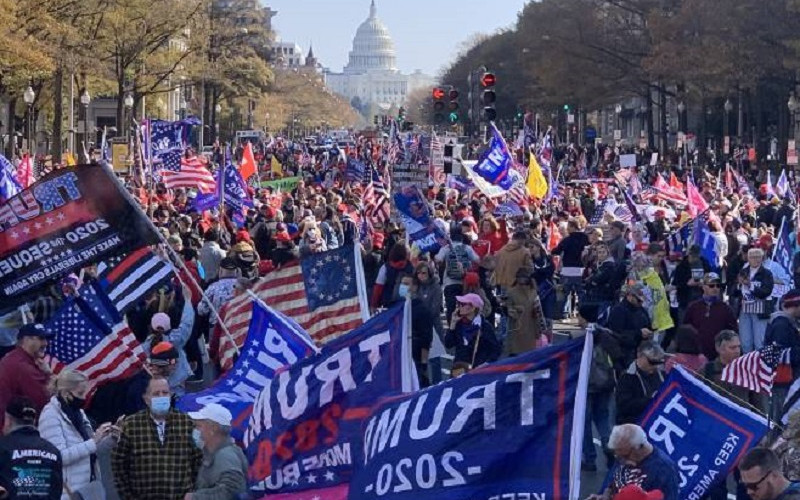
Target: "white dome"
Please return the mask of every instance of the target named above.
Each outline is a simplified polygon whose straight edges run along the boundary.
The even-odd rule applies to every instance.
[[[344,69],[344,73],[363,73],[376,70],[383,70],[396,71],[396,57],[393,42],[387,28],[377,17],[375,4],[372,0],[369,17],[358,27],[353,42],[353,48],[349,55],[348,65]]]

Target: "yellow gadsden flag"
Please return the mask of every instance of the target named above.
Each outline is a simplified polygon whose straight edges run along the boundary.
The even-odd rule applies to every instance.
[[[548,191],[548,186],[540,166],[535,156],[535,154],[531,153],[529,166],[528,177],[526,186],[528,192],[531,197],[539,199],[543,199]]]
[[[281,176],[282,172],[282,165],[273,154],[271,161],[271,171],[276,174]]]
[[[71,152],[67,152],[66,154],[65,152],[65,162],[66,166],[76,166],[77,164],[76,160],[74,156]]]

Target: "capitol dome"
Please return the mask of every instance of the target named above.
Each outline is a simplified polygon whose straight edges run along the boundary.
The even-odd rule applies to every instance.
[[[343,72],[348,74],[363,73],[379,70],[396,71],[396,58],[394,44],[385,25],[378,19],[374,0],[372,0],[369,17],[358,27],[353,42],[353,47],[349,55],[349,61]]]

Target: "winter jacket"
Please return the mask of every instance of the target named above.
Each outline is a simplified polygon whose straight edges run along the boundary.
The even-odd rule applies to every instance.
[[[765,334],[764,346],[769,345],[774,342],[782,348],[786,348],[790,349],[790,361],[792,368],[794,378],[797,379],[800,375],[800,328],[796,319],[785,312],[781,311],[772,314]]]
[[[226,256],[226,252],[215,242],[209,241],[205,241],[199,252],[199,260],[204,270],[205,276],[205,281],[209,283],[217,279],[220,263],[222,259]]]
[[[51,375],[41,369],[32,356],[20,347],[17,347],[0,360],[0,432],[3,427],[5,412],[7,405],[14,396],[19,396],[28,398],[39,413],[49,399],[49,393],[47,387]]]
[[[679,307],[686,308],[690,302],[699,298],[702,294],[702,287],[698,286],[689,286],[688,283],[693,277],[698,281],[702,280],[706,273],[710,272],[710,266],[708,262],[705,258],[701,257],[699,264],[695,266],[695,270],[698,266],[702,269],[702,275],[693,276],[693,266],[689,262],[688,257],[684,257],[674,271],[672,283],[677,289],[677,296]]]
[[[230,441],[211,453],[204,451],[203,459],[196,482],[196,488],[190,497],[194,500],[236,500],[247,491],[246,477],[248,466],[247,460],[243,452],[234,442]]]
[[[562,255],[562,267],[583,267],[582,258],[583,249],[590,243],[588,237],[584,232],[576,231],[571,233],[558,244],[552,251],[552,255]]]
[[[686,310],[684,317],[684,324],[691,325],[697,330],[699,347],[704,355],[709,359],[715,359],[717,355],[715,343],[715,337],[721,330],[728,329],[738,332],[738,320],[732,308],[726,303],[721,300],[708,301],[702,298],[690,303]]]
[[[84,439],[64,412],[60,402],[57,397],[53,396],[41,412],[38,425],[40,436],[54,445],[61,452],[63,469],[63,480],[73,493],[90,482],[92,474],[91,465],[91,455],[97,453],[97,445],[93,439]],[[85,425],[91,433],[91,424],[81,409]],[[69,496],[65,490],[61,496],[62,500],[69,500]],[[99,480],[99,468],[95,467],[95,478]]]
[[[180,322],[177,327],[171,330],[163,336],[163,340],[169,341],[178,352],[179,355],[175,371],[170,375],[168,380],[173,393],[179,396],[185,395],[185,382],[189,377],[192,372],[184,348],[190,337],[194,324],[194,311],[189,301],[184,301],[184,305]],[[149,353],[152,347],[152,336],[147,338],[142,345],[144,352]]]
[[[750,313],[754,310],[758,311],[759,319],[768,319],[772,312],[773,302],[770,298],[774,287],[774,278],[772,272],[763,265],[758,268],[750,281],[750,285],[746,287],[739,285],[737,290],[738,296],[742,298],[741,313]],[[746,264],[739,273],[739,277],[750,278],[751,270],[749,264]]]
[[[606,326],[609,329],[614,332],[622,350],[623,358],[623,363],[627,365],[635,358],[636,349],[642,340],[642,334],[641,330],[644,328],[650,329],[651,321],[649,316],[644,308],[638,305],[634,305],[625,298],[611,309]]]
[[[517,271],[522,267],[532,267],[531,255],[530,252],[520,241],[512,240],[496,253],[497,263],[494,272],[494,284],[501,287],[508,288],[512,286],[515,280]]]
[[[604,303],[609,303],[613,301],[618,291],[615,287],[613,282],[617,269],[617,265],[610,256],[607,260],[603,261],[593,273],[587,277],[584,283],[586,294],[583,300],[587,303],[599,304]]]
[[[8,493],[7,499],[19,499],[56,500],[61,498],[63,485],[61,455],[56,447],[48,441],[40,437],[38,431],[33,426],[23,426],[15,429],[5,436],[0,438],[0,484]],[[32,484],[24,479],[32,477],[37,480]],[[15,451],[22,452],[15,455]]]
[[[488,362],[497,361],[501,352],[500,344],[495,334],[494,327],[491,322],[483,319],[478,315],[470,324],[462,320],[458,322],[455,329],[448,331],[444,343],[446,348],[455,350],[453,363],[463,362],[469,364],[474,368]],[[476,348],[476,341],[480,332],[480,337]]]
[[[620,377],[618,382],[616,394],[617,412],[617,424],[632,423],[638,422],[640,417],[663,382],[664,376],[660,369],[650,375],[639,369],[634,360]]]

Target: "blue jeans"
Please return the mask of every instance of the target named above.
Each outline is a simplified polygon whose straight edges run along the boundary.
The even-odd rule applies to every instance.
[[[611,425],[610,402],[613,398],[613,391],[603,391],[605,392],[587,393],[585,425],[583,443],[583,461],[587,463],[594,463],[597,455],[593,441],[592,426],[592,422],[597,430],[602,450],[606,449],[611,430]]]
[[[767,327],[768,319],[759,319],[757,314],[751,313],[741,313],[739,319],[739,334],[741,343],[742,353],[747,353],[760,348],[763,346],[765,334]]]

